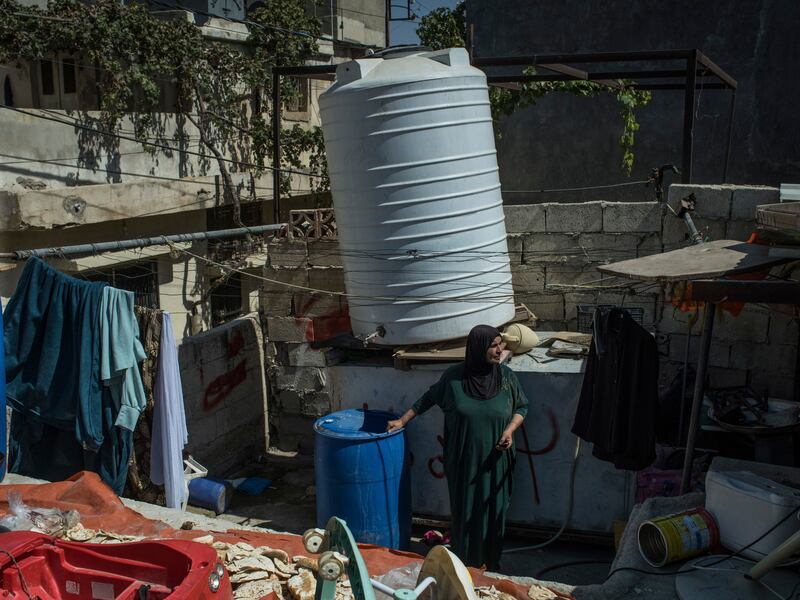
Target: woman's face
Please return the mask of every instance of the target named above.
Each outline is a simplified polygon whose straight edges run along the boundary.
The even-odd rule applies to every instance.
[[[486,353],[486,360],[491,364],[499,364],[501,359],[505,344],[500,336],[496,336],[493,340]]]

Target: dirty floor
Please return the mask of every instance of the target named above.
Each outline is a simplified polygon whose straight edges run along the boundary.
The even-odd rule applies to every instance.
[[[270,457],[261,463],[254,464],[236,474],[237,477],[258,476],[272,480],[273,485],[257,498],[240,493],[234,494],[229,510],[218,517],[244,526],[261,527],[300,534],[315,526],[315,505],[313,460],[303,457],[281,458]],[[558,541],[543,549],[509,553],[503,557],[501,572],[506,575],[540,578],[575,585],[584,585],[603,582],[614,556],[614,549],[610,539],[607,543],[591,544],[566,541]],[[419,541],[426,528],[415,527],[412,533],[412,551],[424,555],[429,549]],[[542,538],[517,538],[508,539],[506,549],[531,546],[543,542]],[[189,511],[212,517],[213,513],[189,506]],[[545,573],[541,571],[553,568]]]

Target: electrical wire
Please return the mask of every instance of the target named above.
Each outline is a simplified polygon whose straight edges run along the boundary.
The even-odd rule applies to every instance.
[[[106,131],[88,126],[77,122],[70,122],[50,116],[35,113],[19,108],[4,105],[0,105],[0,108],[17,112],[25,115],[50,121],[91,132],[107,137],[139,143],[143,143],[134,137]],[[273,166],[262,165],[226,158],[217,158],[206,154],[164,144],[157,142],[145,142],[150,146],[178,154],[186,154],[200,157],[209,160],[219,160],[241,167],[248,167],[256,169],[263,169],[273,171],[277,169]],[[312,178],[320,178],[324,176],[286,168],[278,169],[283,173],[295,174]]]
[[[8,551],[4,549],[0,549],[0,553],[1,552],[9,557],[14,565],[18,572],[21,585],[23,591],[29,600],[35,600],[30,592],[26,579],[15,557]]]
[[[534,579],[540,580],[546,574],[552,571],[567,567],[592,564],[604,564],[602,565],[612,564],[607,560],[594,560],[589,559],[585,560],[576,560],[550,565],[540,570],[534,575]]]
[[[575,192],[573,191],[587,191],[601,189],[607,189],[642,185],[648,183],[648,180],[640,180],[642,181],[629,182],[625,182],[613,184],[590,186],[570,188],[550,189],[518,190],[503,190],[502,193],[509,194],[523,194],[546,193]]]

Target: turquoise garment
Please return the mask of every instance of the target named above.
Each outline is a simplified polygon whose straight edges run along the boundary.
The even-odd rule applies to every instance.
[[[525,417],[528,409],[528,402],[514,373],[505,365],[501,366],[501,385],[496,395],[486,399],[477,399],[467,395],[462,386],[463,363],[448,368],[438,381],[412,406],[416,414],[421,415],[435,405],[444,412],[444,470],[447,478],[452,520],[452,551],[468,566],[497,569],[502,551],[505,529],[505,519],[513,489],[513,474],[515,462],[515,447],[502,451],[496,449],[497,443],[515,413]]]
[[[121,386],[115,400],[114,386],[104,386],[101,379],[102,323],[105,328],[110,347],[127,334],[121,312],[114,318],[105,318],[102,303],[107,284],[79,280],[66,276],[35,257],[27,263],[14,294],[4,312],[4,337],[8,403],[13,409],[9,450],[9,467],[12,472],[53,481],[63,480],[81,470],[94,470],[116,493],[121,494],[126,479],[132,444],[130,430],[115,426],[126,378],[112,379]],[[115,359],[112,351],[109,365],[120,366],[124,361]],[[130,317],[135,320],[131,297]]]
[[[108,387],[117,413],[115,424],[130,431],[134,429],[142,410],[146,407],[147,401],[138,365],[146,356],[139,338],[139,330],[134,308],[134,296],[132,292],[109,287],[103,290],[101,305],[100,335],[101,339],[101,368],[100,375],[104,385]]]

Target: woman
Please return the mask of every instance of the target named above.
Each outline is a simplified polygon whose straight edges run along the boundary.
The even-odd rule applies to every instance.
[[[440,379],[399,419],[388,422],[388,431],[399,429],[434,405],[440,406],[445,416],[444,447],[444,470],[447,478],[452,518],[452,550],[468,565],[498,569],[505,528],[505,517],[512,491],[512,480],[515,461],[513,433],[522,423],[527,411],[527,400],[515,375],[508,367],[500,365],[504,347],[499,331],[492,326],[480,325],[471,330],[467,342],[465,361],[447,369]]]

